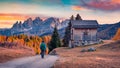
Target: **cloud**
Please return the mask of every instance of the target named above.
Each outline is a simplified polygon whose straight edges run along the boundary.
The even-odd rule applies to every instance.
[[[34,4],[48,6],[52,6],[50,7],[54,6],[58,6],[59,5],[64,6],[68,5],[67,6],[71,7],[71,5],[75,5],[71,8],[74,10],[74,9],[77,10],[82,10],[78,8],[78,6],[79,4],[79,7],[86,7],[88,9],[95,9],[100,10],[111,11],[120,10],[119,5],[120,7],[120,0],[9,0],[11,1],[7,0],[1,0],[0,2],[2,3],[6,2],[11,3],[18,3],[27,4],[31,4],[29,6],[32,8],[36,8],[37,9],[39,8],[33,5]],[[16,6],[17,9],[22,10],[18,8],[17,7],[19,7],[21,8],[21,5],[20,6],[18,5],[12,5],[15,7]],[[28,6],[24,8],[29,8]],[[22,5],[25,6],[27,5]],[[77,6],[77,7],[73,7],[76,6]],[[25,7],[22,7],[23,8]]]
[[[120,5],[120,0],[112,0],[112,3],[119,3]]]
[[[95,10],[108,11],[116,11],[120,10],[120,0],[61,0],[61,1],[64,5],[68,5],[73,9],[71,10],[81,10],[86,9],[91,10]],[[54,3],[56,3],[55,0]],[[58,1],[59,0],[57,0],[57,1]],[[71,7],[71,6],[72,6],[73,7]]]
[[[22,21],[30,17],[34,17],[33,16],[29,16],[24,14],[17,14],[5,13],[0,13],[0,20],[21,20]]]
[[[84,8],[79,6],[71,6],[72,10],[84,10]]]
[[[80,1],[84,4],[82,6],[93,9],[101,10],[108,11],[113,11],[120,10],[120,0],[94,0],[88,1],[82,0]],[[81,5],[80,4],[80,6],[81,6]]]

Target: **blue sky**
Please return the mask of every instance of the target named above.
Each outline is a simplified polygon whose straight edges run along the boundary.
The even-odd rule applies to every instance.
[[[18,20],[24,20],[29,17],[31,17],[40,16],[41,18],[50,17],[55,17],[67,19],[72,15],[77,15],[75,14],[79,13],[83,19],[93,20],[97,20],[100,24],[106,24],[115,23],[120,21],[120,7],[119,9],[120,4],[120,0],[0,0],[0,26],[1,24],[0,28],[9,27],[11,27],[13,23],[14,23]]]

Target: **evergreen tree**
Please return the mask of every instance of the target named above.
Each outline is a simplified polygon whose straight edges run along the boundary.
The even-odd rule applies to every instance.
[[[74,18],[72,14],[69,24],[68,22],[68,27],[66,27],[65,32],[64,38],[63,41],[63,45],[64,47],[68,47],[70,39],[71,39],[71,25],[72,27],[71,21],[75,19]]]
[[[49,50],[51,51],[56,48],[61,46],[60,38],[57,30],[57,27],[55,26],[52,36],[49,46]]]
[[[82,20],[81,16],[78,14],[77,15],[75,19],[78,20]]]
[[[72,15],[70,18],[70,20],[74,20],[74,16]]]

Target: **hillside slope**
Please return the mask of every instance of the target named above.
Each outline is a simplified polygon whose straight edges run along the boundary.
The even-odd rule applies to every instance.
[[[107,40],[109,41],[104,41],[105,43],[97,45],[93,45],[84,47],[77,47],[72,49],[66,48],[58,48],[57,47],[56,52],[59,54],[60,58],[56,63],[54,66],[54,68],[120,68],[120,45],[119,45],[120,43],[112,41],[111,41]],[[96,51],[92,52],[81,52],[82,49],[87,49],[89,48],[92,47],[96,48]]]
[[[114,37],[111,39],[116,40],[120,40],[120,28],[119,28],[116,33]]]
[[[98,37],[102,39],[111,39],[116,33],[118,29],[119,27],[120,29],[120,22],[113,24],[106,24],[100,25],[100,27],[98,29]]]
[[[1,63],[12,60],[13,59],[27,56],[32,56],[36,54],[34,52],[31,48],[27,47],[20,47],[10,48],[0,47],[0,63]]]

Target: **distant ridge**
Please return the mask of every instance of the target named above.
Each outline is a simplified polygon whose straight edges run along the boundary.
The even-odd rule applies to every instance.
[[[23,23],[20,21],[18,23],[18,21],[11,27],[13,28],[7,29],[0,29],[0,35],[7,35],[5,36],[16,35],[22,34],[31,35],[36,35],[40,36],[51,35],[54,27],[56,25],[59,31],[61,38],[64,36],[65,29],[67,26],[69,22],[69,20],[67,19],[61,22],[60,21],[58,18],[50,17],[43,21],[40,17],[36,17],[33,21],[32,18],[30,18],[26,19]],[[113,37],[116,33],[118,29],[119,27],[120,29],[120,22],[113,24],[104,24],[100,25],[99,29],[98,27],[98,32],[97,36],[101,39],[109,39],[113,38]]]
[[[118,29],[119,27],[120,29],[120,22],[113,24],[106,24],[100,25],[100,28],[98,30],[98,37],[102,39],[112,39],[113,37],[116,33]]]

